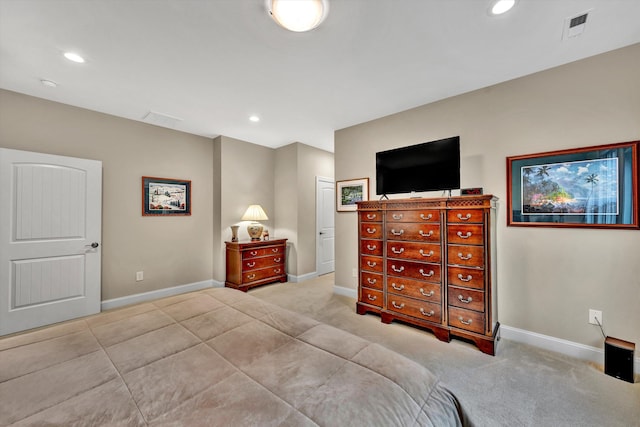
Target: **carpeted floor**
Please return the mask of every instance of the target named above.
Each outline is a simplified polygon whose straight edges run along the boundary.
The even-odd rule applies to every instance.
[[[388,325],[381,323],[379,316],[368,314],[361,316],[355,313],[355,299],[333,294],[334,278],[333,273],[303,282],[267,285],[249,290],[251,295],[298,312],[383,345],[404,355],[427,367],[442,379],[461,400],[478,426],[640,426],[640,381],[632,384],[604,375],[601,367],[562,355],[504,339],[499,341],[495,358],[484,354],[471,344],[455,339],[448,343],[439,342],[430,332],[394,322]]]

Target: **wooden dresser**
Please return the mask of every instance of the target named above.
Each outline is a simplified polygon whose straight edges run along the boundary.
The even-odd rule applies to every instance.
[[[264,241],[226,242],[226,277],[225,286],[239,289],[246,292],[250,288],[264,284],[278,281],[283,282],[287,281],[286,270],[286,239],[274,239]]]
[[[498,331],[495,253],[495,213],[497,198],[489,195],[444,198],[407,199],[358,202],[359,240],[359,285],[357,313],[373,312],[380,314],[384,324],[397,320],[431,330],[439,340],[449,342],[451,335],[471,340],[482,352],[495,355],[495,343]]]

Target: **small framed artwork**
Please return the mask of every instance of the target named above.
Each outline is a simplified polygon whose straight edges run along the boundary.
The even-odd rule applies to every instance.
[[[517,156],[507,158],[507,226],[567,227],[640,229],[638,209],[638,152],[640,141],[622,143]]]
[[[337,200],[336,207],[338,212],[355,211],[357,210],[357,202],[369,200],[369,178],[361,178],[359,179],[346,180],[340,181],[336,181],[336,196]]]
[[[187,216],[191,215],[191,181],[185,180],[142,176],[142,216]]]

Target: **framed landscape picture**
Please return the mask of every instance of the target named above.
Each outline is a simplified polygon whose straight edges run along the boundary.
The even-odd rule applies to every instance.
[[[357,207],[356,203],[360,201],[369,201],[369,178],[361,178],[359,179],[346,180],[340,181],[336,181],[336,196],[337,200],[336,207],[338,212],[351,211],[356,211]]]
[[[638,229],[638,153],[639,141],[518,156],[507,157],[507,197],[508,213],[507,226],[517,226],[576,227]]]
[[[175,179],[151,177],[142,176],[142,216],[187,216],[191,215],[191,181]]]

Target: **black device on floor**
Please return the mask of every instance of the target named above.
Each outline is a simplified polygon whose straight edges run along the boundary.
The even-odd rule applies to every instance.
[[[607,336],[605,340],[605,353],[604,357],[605,365],[605,374],[606,374],[634,384],[634,358],[635,344],[630,342]]]

